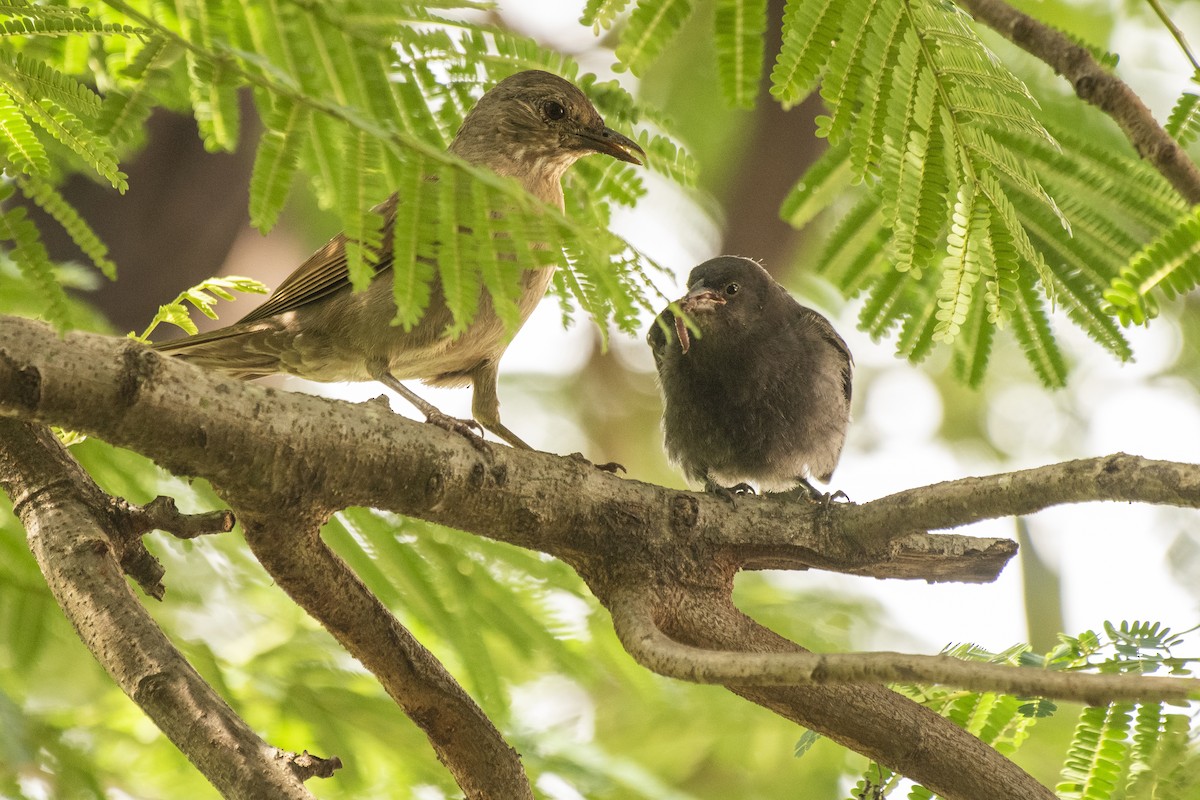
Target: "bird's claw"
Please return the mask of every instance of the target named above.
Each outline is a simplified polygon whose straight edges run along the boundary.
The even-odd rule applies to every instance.
[[[832,493],[822,492],[814,487],[806,479],[800,479],[799,485],[792,489],[785,492],[772,493],[772,497],[776,497],[792,501],[800,501],[828,508],[835,500],[851,501],[844,491],[838,490]]]
[[[626,468],[621,464],[616,462],[596,463],[587,458],[580,452],[573,452],[566,457],[572,460],[593,467],[601,471],[615,474],[618,472],[627,472]]]
[[[484,454],[490,454],[490,447],[483,437],[484,428],[476,420],[465,420],[450,416],[440,411],[427,415],[427,422],[445,430],[462,435],[478,451]]]
[[[736,508],[736,495],[755,495],[756,493],[753,487],[746,483],[740,483],[732,487],[723,487],[709,480],[705,484],[704,491],[715,495],[729,503],[731,507]]]

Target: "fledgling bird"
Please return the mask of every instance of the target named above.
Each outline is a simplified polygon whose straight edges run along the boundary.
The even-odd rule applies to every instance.
[[[383,241],[374,279],[365,292],[351,292],[343,234],[336,236],[285,279],[263,305],[229,327],[156,345],[164,353],[247,379],[282,372],[321,382],[377,380],[400,394],[437,425],[460,432],[477,442],[470,423],[446,416],[403,385],[402,380],[419,379],[432,386],[473,386],[472,415],[478,423],[515,447],[532,449],[501,423],[497,393],[498,364],[511,338],[484,292],[476,315],[462,335],[450,339],[445,333],[453,318],[445,300],[440,279],[433,280],[430,302],[420,322],[408,331],[390,324],[395,315],[391,253],[397,203],[405,200],[394,195],[376,208],[384,215]],[[469,162],[515,179],[536,198],[563,210],[562,175],[577,159],[598,152],[637,165],[645,155],[637,143],[609,128],[583,92],[568,81],[547,72],[532,70],[511,75],[484,94],[465,118],[449,150]],[[554,266],[523,271],[518,328],[526,321],[549,287]]]
[[[676,303],[701,334],[695,337],[669,307],[662,311],[646,336],[655,359],[664,401],[663,425],[668,456],[681,467],[687,477],[726,497],[753,484],[766,493],[800,489],[813,500],[824,496],[807,481],[810,476],[828,483],[841,453],[850,416],[852,357],[846,344],[824,316],[800,304],[755,261],[725,255],[696,266],[688,276],[688,294]]]

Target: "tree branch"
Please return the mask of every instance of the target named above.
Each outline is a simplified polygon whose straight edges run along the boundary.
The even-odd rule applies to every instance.
[[[109,500],[46,429],[9,419],[0,419],[0,483],[13,501],[14,508],[25,527],[32,550],[54,596],[83,641],[114,680],[225,797],[234,800],[312,800],[302,781],[312,773],[306,759],[268,745],[216,694],[166,638],[125,581],[112,544],[120,535],[109,528]],[[327,767],[337,760],[322,761]]]
[[[1200,203],[1200,170],[1173,138],[1161,127],[1137,94],[1124,82],[1098,64],[1089,51],[1060,32],[1017,10],[1001,0],[959,0],[961,4],[978,20],[1044,62],[1069,81],[1078,97],[1102,110],[1116,122],[1139,154],[1153,165],[1190,204]]]
[[[930,710],[878,684],[830,686],[798,685],[754,686],[729,680],[723,684],[732,692],[885,765],[944,797],[956,800],[1054,800],[1056,795],[990,746]],[[718,588],[682,593],[672,587],[643,583],[639,589],[610,599],[615,619],[650,615],[669,639],[686,647],[710,653],[733,650],[767,654],[807,655],[804,649],[753,621],[732,606],[728,593]]]
[[[533,800],[533,793],[518,756],[488,718],[430,651],[414,638],[319,537],[321,519],[299,510],[259,510],[239,515],[251,550],[279,586],[374,674],[391,697],[427,735],[440,761],[445,765],[469,800]]]
[[[965,661],[947,656],[930,656],[885,652],[842,654],[819,654],[806,651],[767,653],[727,650],[715,651],[679,643],[653,624],[653,604],[639,592],[629,589],[614,597],[612,611],[616,632],[626,650],[643,666],[659,674],[693,682],[753,686],[795,685],[800,686],[873,683],[919,683],[942,684],[979,692],[990,691],[1098,705],[1113,701],[1150,702],[1189,699],[1189,693],[1200,694],[1200,679],[1048,671]]]
[[[825,568],[876,577],[977,581],[992,580],[1016,551],[1011,541],[960,536],[922,536],[919,526],[897,528],[904,519],[878,520],[864,536],[842,524],[853,504],[823,506],[752,497],[739,501],[736,511],[712,495],[672,490],[618,477],[555,455],[493,446],[485,459],[460,436],[401,417],[375,403],[356,405],[234,381],[161,356],[131,340],[73,332],[62,338],[42,322],[0,315],[0,414],[72,428],[146,455],[176,474],[207,477],[222,492],[236,493],[243,507],[277,504],[279,498],[303,498],[320,518],[350,505],[369,506],[431,521],[560,557],[624,547],[645,554],[680,544],[725,550],[725,556],[751,567],[781,569]]]

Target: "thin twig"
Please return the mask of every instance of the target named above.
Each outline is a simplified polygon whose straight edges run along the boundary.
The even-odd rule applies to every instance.
[[[1183,53],[1191,63],[1195,72],[1200,74],[1200,64],[1191,50],[1182,31],[1168,15],[1159,0],[1146,0],[1176,41]]]
[[[1001,0],[958,0],[975,19],[989,26],[1021,48],[1043,61],[1068,80],[1081,99],[1100,108],[1116,122],[1139,154],[1153,165],[1190,204],[1200,203],[1200,170],[1171,136],[1159,125],[1146,105],[1128,85],[1098,64],[1088,50],[1072,41],[1062,33],[1015,9]]]

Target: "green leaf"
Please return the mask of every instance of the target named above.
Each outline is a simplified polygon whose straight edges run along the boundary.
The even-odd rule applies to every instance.
[[[1019,278],[1013,313],[1013,330],[1035,372],[1047,387],[1060,388],[1066,384],[1066,366],[1060,350],[1054,340],[1042,300],[1038,295],[1032,278],[1023,270]]]
[[[1168,299],[1191,290],[1200,282],[1200,205],[1180,216],[1174,225],[1139,251],[1121,271],[1104,296],[1124,323],[1142,324],[1155,316],[1157,311],[1156,297],[1161,295]]]
[[[5,208],[14,191],[11,183],[0,182],[0,242],[9,243],[9,255],[32,285],[36,286],[44,306],[44,315],[46,319],[60,329],[66,328],[69,322],[66,298],[63,288],[55,278],[53,265],[34,225],[28,218],[26,210],[23,206],[15,205]]]
[[[802,100],[811,92],[832,51],[832,43],[838,37],[842,4],[837,0],[788,0],[784,13],[782,27],[782,45],[771,75],[771,94],[786,108],[791,108]]]
[[[615,52],[620,68],[628,69],[639,77],[676,34],[690,15],[693,8],[692,0],[640,0],[632,13]]]
[[[43,145],[37,138],[28,120],[11,96],[0,86],[0,145],[3,149],[3,157],[17,169],[27,174],[46,175],[50,170],[50,163]]]
[[[764,58],[764,37],[767,21],[767,0],[717,0],[715,11],[715,38],[718,71],[724,98],[729,105],[739,108],[752,109],[755,104]]]
[[[110,280],[116,280],[117,266],[108,256],[108,248],[90,226],[58,191],[50,183],[35,177],[27,177],[16,180],[24,195],[29,197],[50,216],[63,227],[72,240],[104,276]]]
[[[780,212],[781,219],[796,228],[801,228],[843,195],[850,183],[849,143],[845,141],[830,147],[808,167],[801,179],[795,184],[784,199]]]
[[[282,99],[266,122],[267,129],[259,143],[251,176],[249,192],[249,210],[251,223],[264,234],[273,227],[287,199],[299,161],[303,133],[307,131],[308,107]]]
[[[212,277],[183,291],[171,302],[161,306],[155,316],[141,334],[129,333],[128,337],[148,344],[151,335],[160,324],[167,323],[180,328],[190,335],[194,335],[198,329],[192,320],[187,306],[192,306],[211,319],[218,319],[215,306],[218,299],[234,300],[233,292],[248,294],[268,294],[270,289],[255,279],[237,276]]]
[[[599,35],[600,31],[610,29],[618,16],[628,4],[630,0],[587,0],[579,21],[583,25],[592,27],[595,34]]]
[[[1200,96],[1186,91],[1177,100],[1164,127],[1167,133],[1177,140],[1180,146],[1185,147],[1195,141],[1200,134]]]

